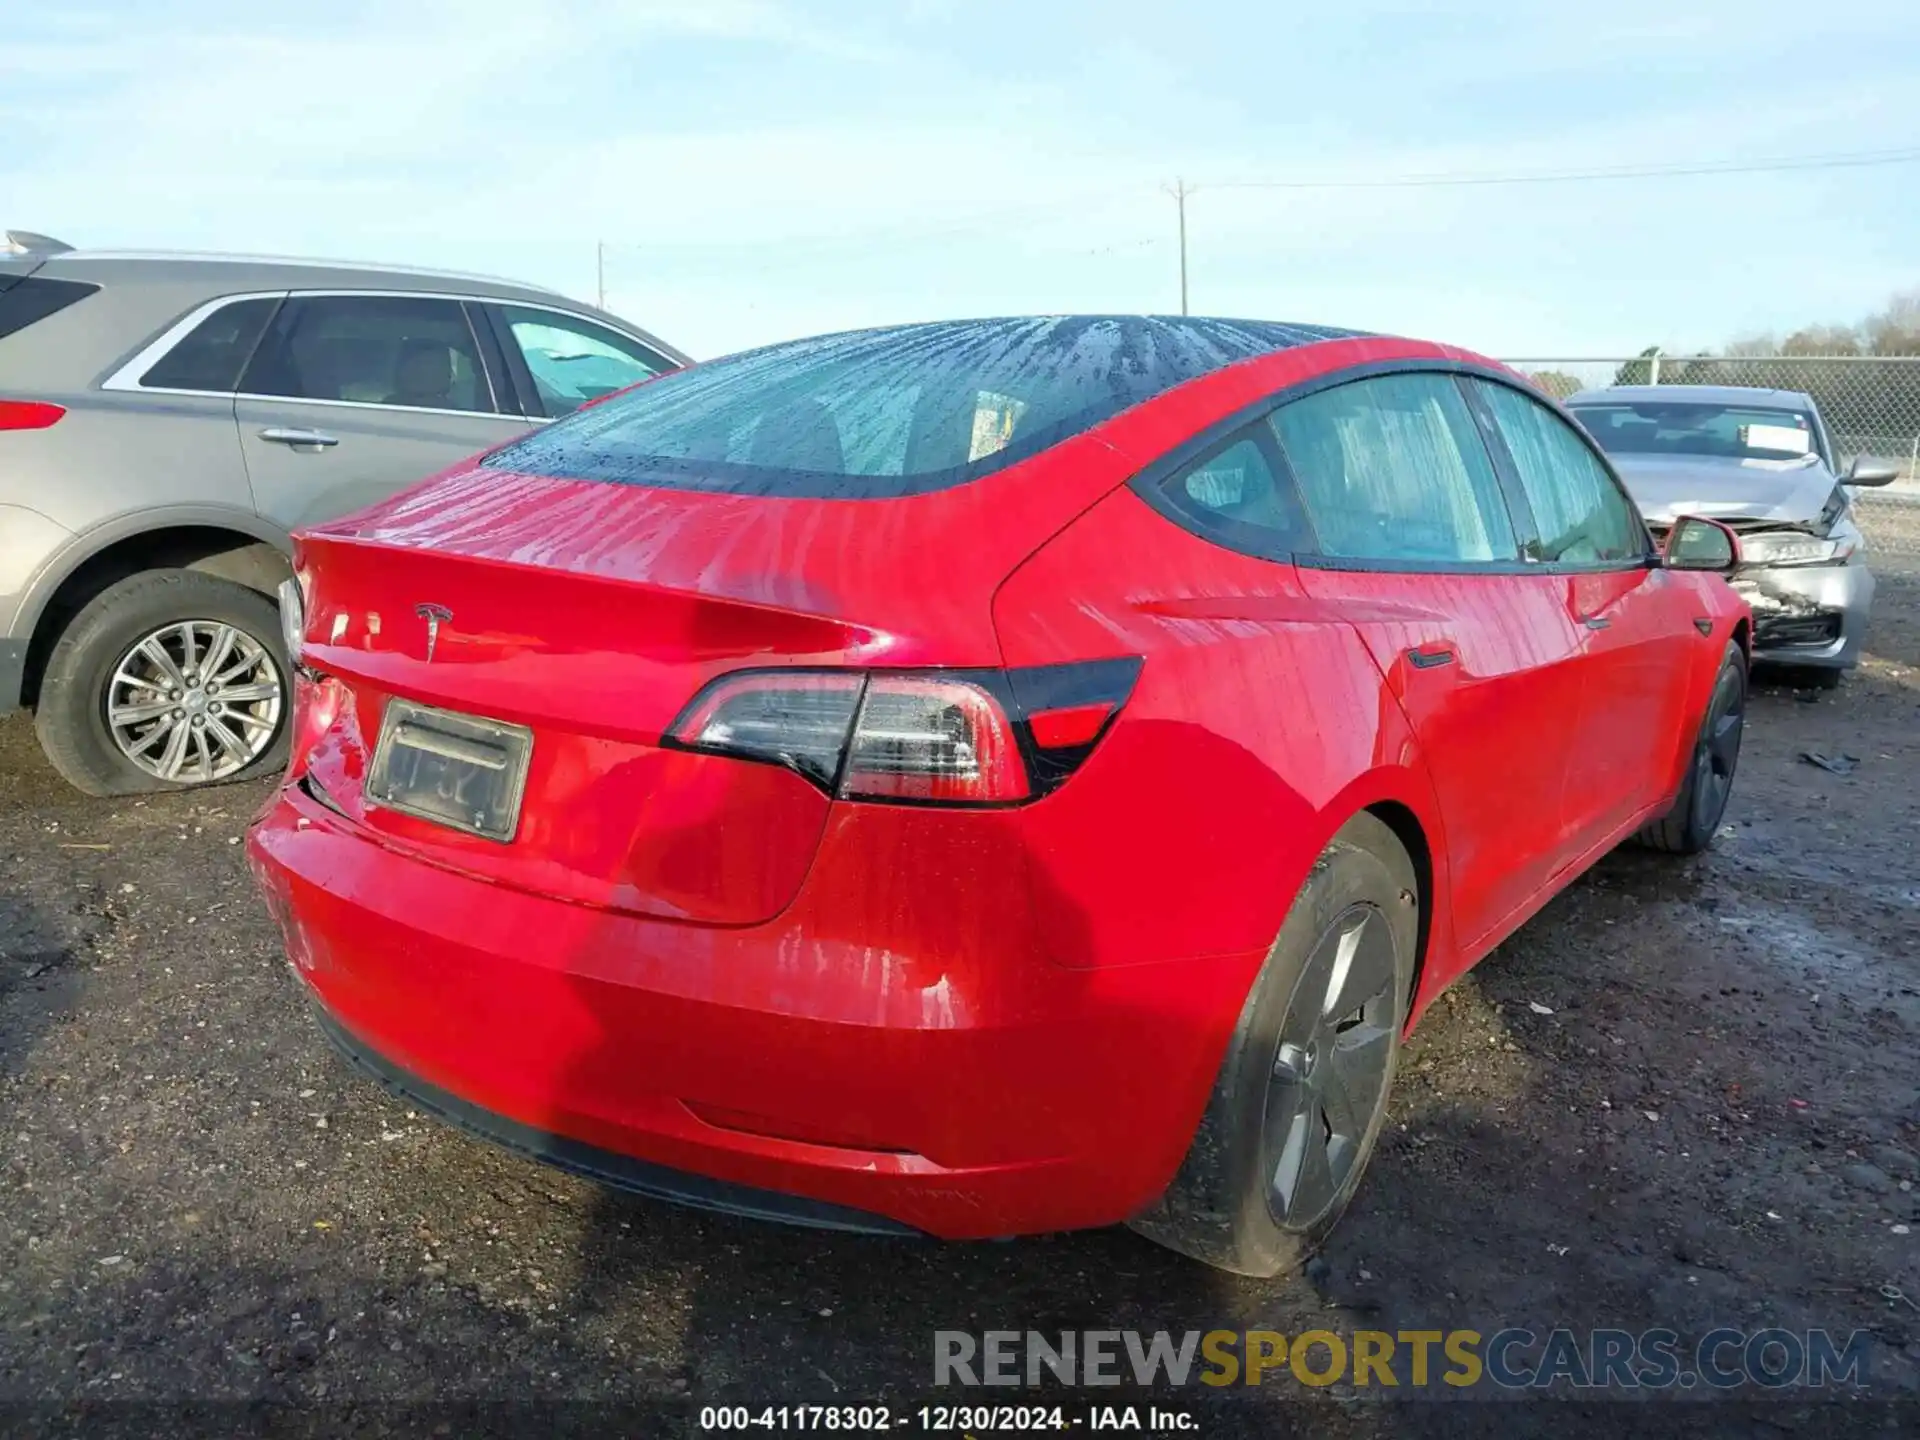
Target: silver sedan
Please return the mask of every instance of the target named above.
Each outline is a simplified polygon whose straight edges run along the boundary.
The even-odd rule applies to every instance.
[[[1667,385],[1614,387],[1576,393],[1566,404],[1607,453],[1657,537],[1680,513],[1708,516],[1725,522],[1739,533],[1743,562],[1730,581],[1753,608],[1755,659],[1802,668],[1811,683],[1829,687],[1858,662],[1875,589],[1847,486],[1883,485],[1898,477],[1896,466],[1861,456],[1841,469],[1814,399],[1805,393],[1741,387]]]

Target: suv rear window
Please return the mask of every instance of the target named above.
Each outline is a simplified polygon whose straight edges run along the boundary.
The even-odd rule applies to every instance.
[[[496,451],[482,464],[515,472],[674,488],[792,497],[887,498],[934,491],[1005,468],[1186,380],[1254,355],[1351,334],[1346,331],[1258,322],[1138,317],[1068,317],[953,322],[820,337],[741,354],[665,376]]]
[[[29,276],[0,289],[0,340],[10,336],[78,302],[102,288],[97,284],[68,280]]]

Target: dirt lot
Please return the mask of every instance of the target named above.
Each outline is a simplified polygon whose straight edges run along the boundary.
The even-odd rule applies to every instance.
[[[53,781],[20,717],[0,725],[0,1429],[382,1431],[691,1432],[700,1403],[952,1400],[930,1392],[934,1329],[1473,1328],[1587,1326],[1873,1330],[1870,1387],[1819,1407],[1672,1391],[1657,1413],[1559,1391],[1541,1404],[1415,1404],[1340,1387],[1185,1390],[1170,1400],[1200,1417],[1201,1433],[1387,1435],[1499,1425],[1500,1433],[1785,1433],[1892,1433],[1919,1418],[1920,1315],[1880,1296],[1885,1284],[1920,1290],[1920,559],[1920,509],[1887,512],[1880,606],[1867,666],[1835,695],[1757,694],[1729,825],[1716,852],[1689,864],[1622,852],[1558,900],[1438,1005],[1410,1051],[1386,1141],[1355,1211],[1311,1274],[1265,1283],[1216,1277],[1119,1231],[967,1247],[827,1236],[691,1214],[619,1197],[484,1147],[391,1103],[337,1062],[312,1029],[243,866],[238,840],[263,787],[121,805],[81,800]],[[1858,757],[1857,771],[1835,776],[1798,759],[1804,749]],[[450,1400],[535,1407],[446,1414]]]

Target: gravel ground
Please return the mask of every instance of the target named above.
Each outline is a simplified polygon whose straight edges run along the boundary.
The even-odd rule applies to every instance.
[[[43,765],[22,717],[0,723],[0,1426],[18,1430],[465,1434],[494,1429],[690,1434],[702,1404],[953,1401],[930,1390],[934,1329],[1478,1329],[1664,1325],[1694,1338],[1713,1327],[1872,1330],[1871,1385],[1820,1408],[1673,1392],[1656,1414],[1559,1390],[1538,1404],[1380,1402],[1380,1391],[1197,1387],[1156,1399],[1197,1416],[1201,1434],[1385,1435],[1484,1428],[1520,1435],[1689,1427],[1703,1433],[1895,1433],[1920,1406],[1920,1312],[1882,1298],[1883,1284],[1919,1295],[1920,1231],[1920,861],[1920,545],[1918,508],[1892,519],[1869,663],[1835,695],[1757,692],[1728,829],[1713,854],[1689,863],[1621,852],[1573,887],[1437,1005],[1407,1055],[1388,1134],[1354,1211],[1310,1274],[1261,1283],[1214,1275],[1119,1231],[965,1247],[828,1236],[699,1215],[614,1195],[475,1143],[390,1101],[339,1063],[313,1030],[244,869],[239,839],[266,786],[110,804],[67,793]],[[1804,749],[1859,757],[1857,771],[1835,776],[1798,759]]]

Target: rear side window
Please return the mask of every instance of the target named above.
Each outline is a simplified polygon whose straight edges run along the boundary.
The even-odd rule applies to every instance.
[[[492,393],[464,307],[457,301],[396,295],[293,296],[283,304],[247,369],[240,389],[250,395],[377,404],[411,408],[484,412],[494,410]]]
[[[1275,411],[1271,421],[1293,471],[1323,556],[1377,561],[1449,564],[1517,560],[1516,540],[1498,478],[1466,403],[1450,375],[1402,374],[1363,379],[1310,394]]]
[[[279,302],[277,298],[237,300],[212,312],[141,377],[138,383],[144,388],[226,392],[234,391],[241,371]]]
[[[68,280],[28,276],[0,290],[0,339],[4,339],[67,308],[97,291],[101,287],[96,284]]]
[[[822,337],[729,357],[667,376],[495,452],[483,464],[521,472],[730,493],[876,499],[922,493],[971,480],[1029,457],[1185,380],[1259,353],[1349,333],[1264,323],[1134,317],[1069,317],[948,323]]]
[[[505,305],[499,309],[532,377],[544,414],[554,417],[568,415],[582,405],[672,369],[672,365],[629,338],[607,328],[582,319],[544,310]]]
[[[1638,560],[1647,553],[1646,535],[1629,501],[1585,441],[1553,411],[1514,388],[1474,379],[1509,453],[1532,512],[1538,536],[1537,558],[1551,563],[1590,564]]]
[[[1202,537],[1246,553],[1278,557],[1314,548],[1296,492],[1277,464],[1277,454],[1264,422],[1257,422],[1158,484],[1156,504],[1185,527]]]

